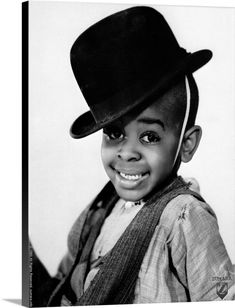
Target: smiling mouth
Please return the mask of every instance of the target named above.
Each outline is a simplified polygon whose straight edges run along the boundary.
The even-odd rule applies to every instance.
[[[137,180],[141,178],[142,178],[143,175],[141,174],[132,175],[130,174],[126,174],[122,172],[118,172],[120,176],[124,178],[125,179],[133,181]]]
[[[148,172],[135,174],[132,173],[132,174],[125,173],[117,170],[115,168],[115,170],[119,175],[122,178],[129,181],[137,181],[141,179],[146,175],[148,174]]]

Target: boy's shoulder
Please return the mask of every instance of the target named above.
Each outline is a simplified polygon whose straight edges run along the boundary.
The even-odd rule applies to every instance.
[[[82,232],[87,216],[89,210],[91,205],[91,204],[92,203],[88,204],[78,216],[72,226],[69,232],[67,240],[67,244],[70,254],[74,257],[75,257],[78,251],[79,247],[80,239]]]
[[[174,237],[176,232],[180,232],[185,234],[185,235],[194,233],[201,229],[208,229],[208,231],[218,227],[216,215],[210,205],[205,202],[200,200],[194,196],[190,194],[182,194],[172,199],[167,205],[162,214],[160,221],[160,225],[166,230],[170,237]]]

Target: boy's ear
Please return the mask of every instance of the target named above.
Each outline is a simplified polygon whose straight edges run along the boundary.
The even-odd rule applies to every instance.
[[[196,151],[201,139],[202,134],[202,130],[200,126],[195,125],[185,132],[181,148],[181,161],[185,162],[186,163],[190,161]]]

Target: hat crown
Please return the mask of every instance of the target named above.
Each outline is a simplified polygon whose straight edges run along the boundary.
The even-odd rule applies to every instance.
[[[182,52],[171,30],[162,15],[155,10],[149,7],[135,7],[107,17],[89,28],[76,40],[71,50],[71,61],[73,70],[78,83],[85,98],[89,106],[91,107],[100,103],[126,88],[145,80],[154,78],[156,81],[156,74],[160,78],[163,73],[181,56]]]

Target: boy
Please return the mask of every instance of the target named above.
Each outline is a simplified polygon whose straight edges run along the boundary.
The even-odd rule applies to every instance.
[[[42,289],[43,304],[48,302],[48,306],[71,305],[83,305],[214,300],[221,298],[232,299],[232,286],[234,282],[232,274],[232,266],[219,233],[215,215],[199,194],[190,189],[190,185],[177,175],[181,162],[189,162],[196,151],[201,137],[201,128],[195,124],[198,102],[198,92],[192,73],[210,60],[212,54],[208,49],[190,53],[179,46],[171,30],[161,14],[149,7],[134,7],[107,17],[91,27],[78,37],[71,50],[71,63],[76,80],[91,110],[78,118],[72,125],[71,134],[74,138],[82,138],[103,128],[103,137],[101,150],[102,162],[110,181],[76,221],[69,235],[68,242],[68,253],[62,261],[56,277],[47,281],[46,288],[47,296]],[[220,288],[211,280],[214,276],[231,278]]]

